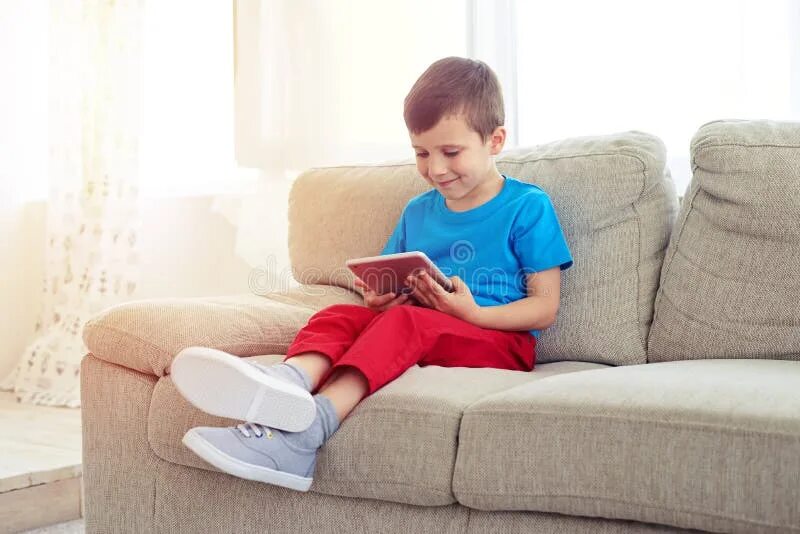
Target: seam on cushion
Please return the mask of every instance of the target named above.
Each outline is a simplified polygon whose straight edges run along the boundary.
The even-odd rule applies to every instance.
[[[765,523],[760,521],[727,516],[718,515],[707,512],[666,507],[662,505],[651,504],[621,499],[611,499],[607,497],[597,497],[582,495],[548,494],[531,493],[514,491],[514,496],[567,498],[590,501],[603,501],[628,505],[634,505],[661,511],[694,514],[712,518],[725,520],[735,522],[740,522],[749,525],[756,525],[774,528],[789,528],[795,531],[800,531],[797,527]],[[491,493],[459,492],[459,495],[499,497],[509,497],[508,493]]]
[[[470,508],[466,506],[460,505],[467,509],[467,515],[466,524],[463,532],[467,533],[471,532],[471,524],[472,514],[477,511]]]
[[[101,325],[93,326],[94,329],[103,329],[117,334],[121,334],[134,339],[139,343],[164,355],[170,356],[171,354],[157,345],[137,335],[131,333],[125,330],[121,330],[111,326]],[[228,351],[251,346],[253,344],[240,344],[233,344],[223,345],[217,350],[223,350]],[[163,377],[163,374],[156,374],[154,361],[148,357],[147,362],[150,366],[153,376]],[[130,369],[130,368],[122,364],[115,362],[108,362]],[[139,370],[133,369],[134,370],[140,372]]]
[[[158,500],[157,497],[158,480],[159,472],[158,465],[155,465],[155,472],[153,477],[152,500],[151,527],[154,532],[156,531],[156,512]]]
[[[129,331],[123,330],[110,326],[98,324],[93,329],[101,329],[118,334],[121,334],[134,339],[139,343],[147,347],[155,350],[164,353],[167,352],[156,345],[136,335],[130,333]],[[151,370],[154,374],[154,376],[163,376],[161,375],[155,375],[155,366],[153,361],[148,357],[147,363],[150,365]],[[125,367],[124,365],[118,363],[116,364]]]
[[[631,207],[636,214],[637,226],[637,249],[638,251],[636,269],[636,313],[637,321],[636,328],[638,332],[645,362],[647,361],[647,335],[643,336],[640,329],[642,320],[640,303],[640,294],[642,290],[641,283],[641,275],[640,271],[642,263],[643,250],[641,237],[642,231],[642,217],[637,208],[637,203],[641,202],[644,193],[647,189],[647,168],[643,161],[639,160],[642,165],[642,188],[637,198],[632,202]]]
[[[702,150],[708,148],[740,147],[745,148],[800,148],[800,145],[793,144],[791,145],[763,144],[754,144],[732,143],[723,143],[707,144],[700,145],[696,143],[694,148],[697,150]]]
[[[700,325],[711,328],[725,331],[723,326],[709,323],[700,318],[690,314],[680,309],[669,295],[665,294],[664,297],[673,308],[676,311],[685,318]],[[773,352],[764,353],[762,358],[758,358],[759,355],[751,353],[745,354],[733,354],[725,356],[719,356],[712,358],[705,356],[696,359],[780,359],[773,356],[782,356]],[[764,339],[753,335],[751,329],[745,328],[744,329],[728,330],[734,332],[738,337],[743,338],[749,341],[763,343]],[[797,353],[790,352],[783,355],[792,355]],[[730,323],[731,319],[727,318],[726,323]],[[765,326],[760,324],[755,324],[755,326]]]
[[[137,381],[155,386],[160,378],[150,373],[143,372],[137,369],[131,368],[117,362],[109,361],[99,357],[90,351],[84,358],[89,356],[93,358],[98,362],[116,367],[130,373],[133,373],[132,378]]]
[[[800,442],[800,434],[785,433],[779,431],[749,430],[733,429],[720,424],[689,422],[675,422],[649,419],[627,418],[603,415],[587,416],[561,413],[557,412],[537,412],[491,411],[479,411],[475,410],[467,415],[490,415],[494,416],[501,415],[508,416],[539,417],[543,416],[556,418],[562,420],[568,418],[575,420],[584,420],[589,421],[599,419],[635,424],[647,423],[655,427],[682,428],[689,427],[693,430],[698,430],[710,433],[718,432],[746,437],[758,436],[791,438]]]
[[[359,415],[362,417],[371,415],[384,413],[404,415],[437,415],[447,417],[453,419],[459,419],[463,413],[463,410],[457,414],[445,412],[432,411],[412,410],[385,408],[368,408],[369,411]]]
[[[444,492],[440,489],[425,485],[419,484],[393,481],[373,480],[364,481],[363,479],[357,479],[353,480],[343,479],[325,478],[320,481],[323,482],[332,482],[337,483],[352,484],[356,487],[374,484],[382,484],[394,486],[401,486],[427,489],[441,496],[449,497],[453,497],[452,492]]]
[[[586,157],[593,157],[597,156],[606,157],[613,157],[613,156],[630,158],[638,160],[642,165],[643,167],[647,168],[647,166],[639,155],[633,153],[619,152],[592,152],[590,153],[579,153],[537,157],[526,159],[503,159],[497,162],[500,163],[509,163],[518,164],[531,163],[539,161],[550,161],[564,159],[574,159]],[[630,149],[634,147],[624,147]]]
[[[735,237],[740,236],[746,236],[760,243],[765,242],[782,245],[788,244],[794,244],[794,238],[790,241],[785,240],[780,236],[746,233],[743,231],[738,232],[734,230],[727,228],[719,224],[708,216],[707,213],[699,209],[695,209],[696,217],[703,219],[697,222],[702,227],[710,227],[719,232],[724,234],[724,239],[731,235]],[[718,198],[704,190],[705,194],[712,198]],[[794,233],[788,235],[794,237]]]
[[[682,251],[680,250],[676,250],[676,254],[687,260],[688,263],[699,270],[711,275],[715,278],[719,280],[729,281],[741,283],[746,283],[752,281],[752,277],[748,278],[743,278],[725,277],[707,268],[703,265],[698,263]],[[770,285],[768,281],[759,281],[759,285]],[[775,284],[776,287],[785,287],[785,283],[780,284]]]

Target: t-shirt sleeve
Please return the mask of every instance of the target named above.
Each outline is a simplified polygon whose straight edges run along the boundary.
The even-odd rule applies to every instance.
[[[539,272],[559,266],[562,271],[572,266],[573,260],[556,213],[554,206],[547,195],[535,195],[536,201],[528,202],[517,221],[516,229],[512,232],[512,244],[514,252],[519,259],[523,268],[535,272]]]
[[[380,255],[384,255],[397,253],[406,252],[406,244],[405,221],[406,210],[404,210],[393,232],[387,242]]]

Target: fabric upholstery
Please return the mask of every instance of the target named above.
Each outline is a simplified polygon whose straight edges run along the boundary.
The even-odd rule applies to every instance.
[[[157,495],[154,520],[158,532],[253,533],[273,532],[284,534],[399,533],[484,534],[493,532],[547,534],[668,534],[688,531],[668,527],[596,518],[580,518],[548,513],[489,513],[473,510],[459,505],[437,506],[416,506],[388,501],[330,496],[311,492],[301,495],[286,489],[238,479],[216,472],[203,471],[162,462],[157,469]]]
[[[89,354],[82,362],[82,398],[84,429],[84,456],[83,465],[87,534],[200,532],[217,533],[244,533],[279,532],[303,534],[310,532],[328,533],[353,532],[429,532],[454,533],[515,532],[595,534],[682,532],[677,529],[627,521],[571,517],[558,514],[533,512],[482,512],[456,504],[441,506],[417,506],[382,500],[341,497],[312,492],[305,494],[236,478],[222,473],[182,466],[158,458],[148,447],[146,417],[157,379],[98,359]],[[276,358],[262,357],[260,361],[270,361]]]
[[[80,376],[81,380],[82,448],[82,468],[85,526],[87,533],[150,533],[156,531],[152,519],[156,485],[155,476],[156,465],[161,462],[147,445],[146,422],[149,405],[157,379],[153,376],[144,374],[100,360],[90,354],[82,358]]]
[[[693,138],[691,148],[694,174],[667,252],[655,306],[655,318],[650,336],[648,359],[653,362],[710,358],[759,358],[800,360],[800,192],[800,124],[768,121],[718,121],[704,125]]]
[[[799,532],[800,522],[800,362],[772,360],[696,360],[611,368],[559,376],[519,386],[480,400],[466,410],[461,425],[459,452],[453,479],[454,492],[460,504],[484,510],[526,510],[633,520],[713,531],[740,532]]]
[[[659,534],[700,532],[695,530],[679,529],[667,526],[647,524],[629,521],[570,516],[550,513],[526,512],[487,512],[470,509],[468,534],[484,534],[493,532],[507,534]]]
[[[541,380],[555,375],[605,367],[585,362],[557,362],[541,365],[533,373],[493,369],[426,367],[413,366],[396,380],[362,401],[346,419],[320,452],[311,491],[326,494],[384,500],[429,506],[455,503],[451,488],[452,474],[457,450],[459,426],[463,410],[481,397],[528,382]],[[210,470],[214,469],[180,443],[184,433],[193,426],[227,426],[240,422],[204,414],[187,403],[178,393],[169,377],[164,377],[156,385],[148,418],[148,441],[158,457],[178,464]],[[256,359],[263,363],[279,361],[281,356],[264,356]]]
[[[109,308],[86,323],[83,335],[86,345],[95,357],[145,373],[163,376],[177,353],[187,346],[207,346],[243,356],[271,353],[284,353],[298,332],[314,312],[328,305],[339,303],[362,304],[364,299],[357,293],[333,286],[302,286],[289,291],[261,296],[247,294],[210,298],[159,299],[136,301]]]
[[[538,358],[540,362],[563,360],[588,361],[618,365],[646,362],[646,344],[661,265],[677,206],[677,198],[665,164],[665,148],[658,138],[638,131],[611,135],[569,139],[527,149],[508,151],[497,159],[500,172],[540,186],[550,195],[575,260],[574,266],[563,273],[560,311],[556,324],[541,335]],[[290,196],[289,248],[295,277],[305,284],[328,284],[351,287],[353,278],[344,265],[348,258],[376,255],[381,251],[408,200],[429,188],[412,164],[314,169],[298,177]]]

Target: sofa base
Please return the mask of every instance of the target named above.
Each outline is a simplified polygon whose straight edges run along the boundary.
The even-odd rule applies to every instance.
[[[584,518],[537,512],[484,512],[457,505],[424,507],[378,500],[332,496],[311,492],[302,494],[286,489],[240,479],[221,473],[177,465],[161,459],[154,454],[147,439],[147,418],[157,378],[100,360],[89,354],[81,363],[86,533],[134,532],[138,533],[209,532],[281,532],[435,532],[439,534],[473,532],[582,533],[674,533],[683,530],[628,521]]]

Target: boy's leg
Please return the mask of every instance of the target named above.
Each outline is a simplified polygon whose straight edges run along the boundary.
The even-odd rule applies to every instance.
[[[317,415],[311,426],[302,432],[283,432],[249,424],[227,429],[203,427],[190,430],[184,438],[184,443],[204,459],[224,471],[242,477],[306,491],[311,485],[318,450],[338,428],[340,423],[362,398],[395,378],[414,363],[531,370],[535,359],[535,338],[526,332],[504,332],[479,328],[437,311],[408,306],[398,306],[373,317],[347,351],[327,350],[326,356],[335,361],[331,370],[332,378],[314,398]]]
[[[367,394],[372,393],[387,383],[395,379],[414,364],[456,367],[486,367],[528,371],[534,367],[536,338],[526,331],[514,332],[481,328],[442,312],[422,307],[396,306],[377,316],[365,329],[343,356],[334,363],[331,372],[345,368],[355,368],[364,376],[368,385]]]
[[[248,361],[222,351],[203,347],[189,347],[176,356],[171,370],[173,382],[184,397],[201,410],[219,416],[259,423],[272,427],[297,432],[308,428],[316,416],[316,406],[309,392],[315,388],[324,374],[330,369],[332,360],[341,356],[377,313],[363,306],[339,305],[326,308],[315,314],[297,336],[290,349],[290,355],[301,355],[270,366]],[[213,379],[218,388],[208,388],[208,379]]]
[[[199,427],[189,430],[183,438],[183,443],[200,457],[223,471],[240,477],[279,485],[305,492],[311,486],[317,451],[338,428],[340,419],[331,401],[324,395],[315,395],[313,399],[316,415],[310,426],[303,431],[289,432],[254,423],[247,423],[227,428]],[[330,360],[341,357],[346,349],[377,313],[360,306],[345,308],[327,309],[315,315],[290,349],[297,357],[291,358],[307,364],[322,364],[316,370],[309,366],[309,372],[322,374],[331,366]],[[318,348],[325,353],[314,353],[311,348]],[[345,381],[337,380],[340,388],[346,385]],[[320,381],[316,375],[315,384]],[[356,377],[363,382],[363,377]]]
[[[484,329],[438,311],[422,307],[398,306],[383,313],[369,324],[347,352],[334,364],[330,375],[319,393],[330,400],[341,422],[363,398],[397,377],[414,364],[454,367],[485,367],[529,371],[534,367],[536,339],[528,331],[516,332]]]
[[[326,381],[331,371],[332,364],[339,360],[352,345],[364,330],[380,313],[364,306],[354,305],[336,305],[324,309],[312,316],[307,324],[297,335],[287,351],[284,363],[292,365],[303,370],[308,376],[312,392]]]
[[[316,397],[323,396],[329,400],[339,422],[343,421],[355,407],[368,394],[369,388],[369,384],[363,373],[357,369],[348,367],[342,367],[334,371],[322,387]]]

